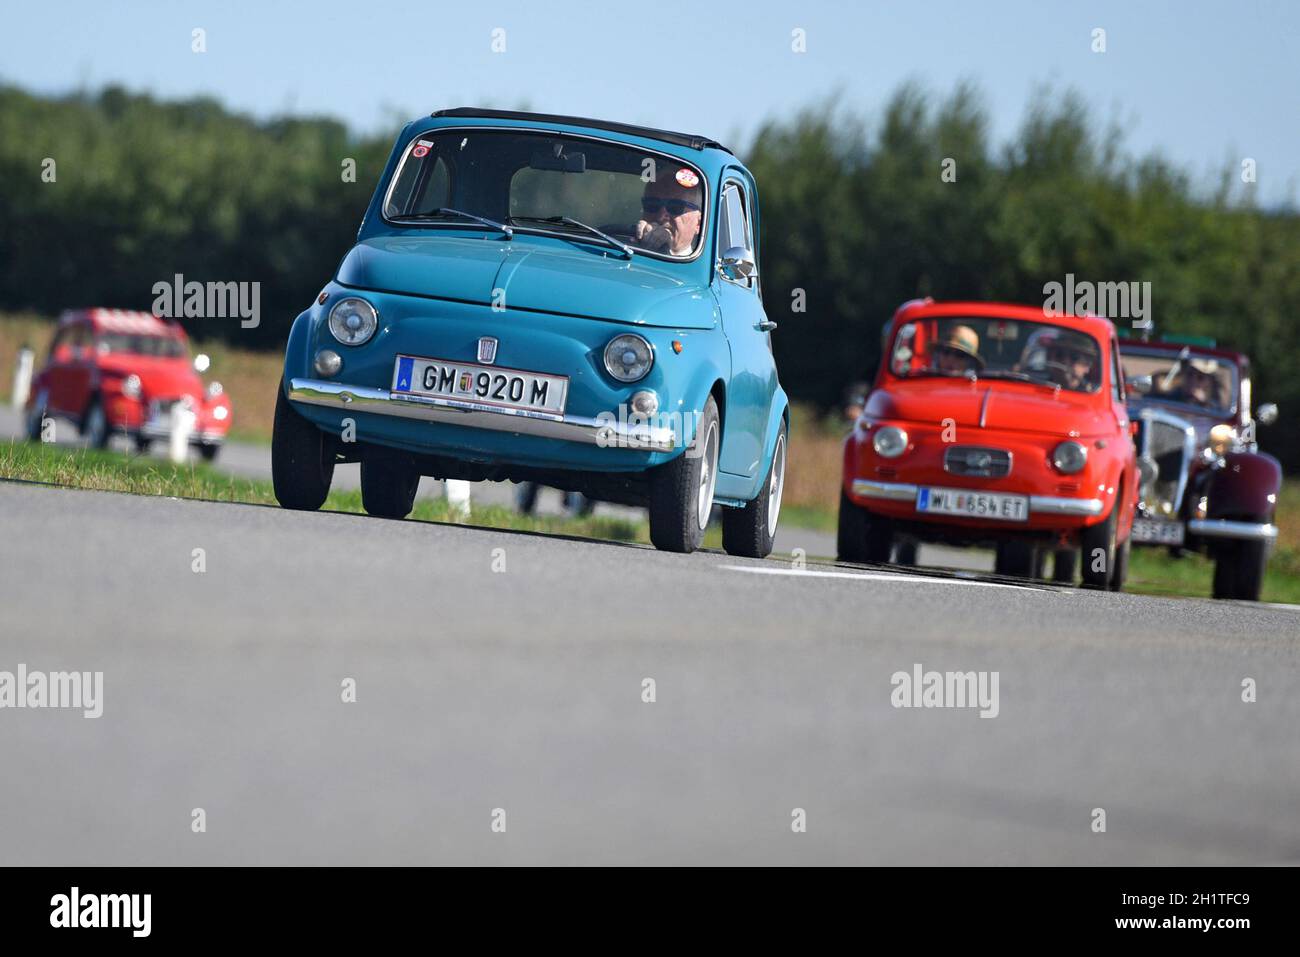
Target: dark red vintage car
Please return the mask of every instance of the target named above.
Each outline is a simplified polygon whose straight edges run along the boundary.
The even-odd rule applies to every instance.
[[[1269,553],[1278,533],[1273,521],[1283,473],[1276,458],[1257,450],[1256,427],[1275,421],[1278,407],[1267,403],[1253,410],[1249,359],[1241,353],[1218,348],[1212,340],[1166,340],[1158,341],[1121,341],[1122,365],[1129,384],[1129,412],[1138,425],[1139,466],[1142,476],[1133,539],[1136,544],[1166,546],[1177,552],[1191,550],[1206,552],[1215,562],[1214,597],[1258,600]]]
[[[88,445],[103,449],[114,433],[131,438],[142,451],[155,439],[168,439],[171,433],[171,405],[182,402],[195,416],[190,441],[208,461],[215,457],[231,425],[231,404],[220,384],[214,381],[205,387],[197,372],[207,368],[207,356],[191,361],[188,337],[180,326],[144,312],[97,308],[65,312],[61,317],[45,367],[34,377],[26,409],[28,437],[38,442],[42,437],[42,421],[48,416],[68,419],[76,423]]]
[[[969,302],[936,302],[927,299],[905,303],[886,326],[882,362],[862,413],[845,443],[838,549],[842,561],[889,562],[895,545],[920,541],[996,548],[996,572],[1021,577],[1043,577],[1047,554],[1054,553],[1054,579],[1074,582],[1077,567],[1086,586],[1119,590],[1124,583],[1138,479],[1135,452],[1113,324],[1102,317],[1047,316],[1041,307]]]

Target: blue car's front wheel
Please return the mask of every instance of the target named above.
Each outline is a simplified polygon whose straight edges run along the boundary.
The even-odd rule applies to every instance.
[[[274,417],[272,444],[272,476],[275,495],[282,507],[300,510],[315,510],[320,508],[328,495],[333,476],[334,458],[333,448],[322,431],[299,414],[290,404],[281,382],[278,391]]]
[[[715,401],[711,397],[706,401],[692,445],[682,454],[654,470],[651,476],[649,511],[651,542],[660,550],[688,553],[697,549],[701,543],[713,504],[721,441],[721,425]]]
[[[723,546],[728,554],[745,557],[764,558],[772,552],[778,522],[784,484],[787,443],[786,428],[783,424],[778,435],[767,477],[757,496],[742,508],[727,508],[723,510]]]

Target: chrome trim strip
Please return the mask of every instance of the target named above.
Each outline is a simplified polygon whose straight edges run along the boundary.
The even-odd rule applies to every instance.
[[[1254,540],[1275,541],[1278,533],[1277,526],[1266,523],[1254,523],[1217,519],[1192,519],[1187,522],[1187,531],[1198,536],[1242,540]]]
[[[1083,517],[1100,515],[1105,505],[1100,499],[1086,499],[1045,496],[1030,496],[1030,514],[1048,514]]]
[[[609,422],[586,417],[566,415],[561,419],[543,418],[501,411],[467,410],[415,396],[396,397],[386,390],[304,378],[292,378],[289,384],[289,399],[304,404],[435,422],[620,448],[656,451],[673,451],[679,447],[673,429],[629,424],[612,416]]]
[[[170,427],[145,424],[137,429],[140,435],[153,439],[165,439],[170,437],[171,433]],[[213,431],[203,431],[193,430],[190,436],[190,441],[211,443],[216,442],[224,442],[226,434],[221,432]]]
[[[862,479],[854,479],[852,486],[854,494],[864,497],[878,498],[902,501],[916,499],[919,489],[915,484],[885,482]]]
[[[1105,504],[1099,499],[1083,499],[1030,495],[1029,500],[1030,514],[1049,514],[1087,517],[1101,514]],[[920,487],[909,483],[897,483],[863,479],[854,479],[851,491],[858,496],[900,501],[915,501]],[[996,492],[992,494],[1019,494]],[[982,491],[971,488],[972,492]]]

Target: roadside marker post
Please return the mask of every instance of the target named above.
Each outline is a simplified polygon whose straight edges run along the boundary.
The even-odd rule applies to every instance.
[[[175,463],[183,463],[187,460],[190,437],[194,429],[196,418],[194,411],[181,402],[174,402],[170,411],[170,428],[169,459]]]
[[[452,508],[459,511],[468,516],[471,510],[471,483],[463,480],[446,480],[445,484],[447,501]]]
[[[24,346],[19,349],[17,353],[11,399],[12,408],[17,409],[24,408],[29,397],[34,367],[34,352],[31,348]]]

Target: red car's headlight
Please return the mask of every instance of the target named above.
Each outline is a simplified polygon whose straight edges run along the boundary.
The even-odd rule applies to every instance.
[[[873,438],[873,447],[877,454],[884,458],[892,459],[902,455],[908,445],[908,435],[903,429],[892,426],[884,426],[877,431]]]

